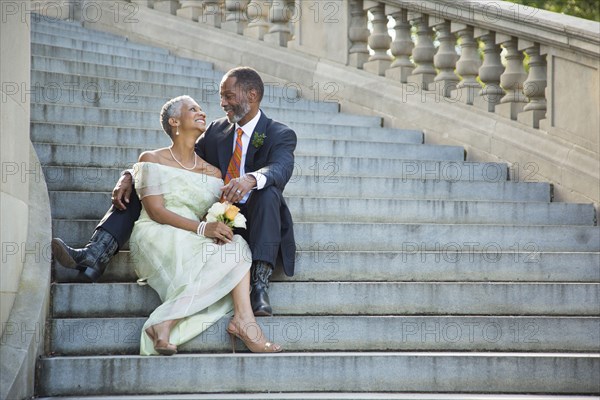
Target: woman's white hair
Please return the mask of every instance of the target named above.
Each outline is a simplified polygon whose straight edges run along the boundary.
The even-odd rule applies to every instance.
[[[184,100],[188,100],[195,101],[190,96],[186,95],[182,95],[171,99],[164,104],[161,110],[160,115],[160,122],[163,129],[170,138],[172,134],[172,127],[169,123],[169,118],[178,118],[181,114],[181,107],[179,106]]]

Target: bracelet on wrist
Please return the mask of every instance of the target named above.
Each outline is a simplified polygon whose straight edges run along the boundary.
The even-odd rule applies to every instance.
[[[204,232],[206,227],[206,223],[205,221],[201,221],[198,226],[196,232],[198,236],[204,236]]]

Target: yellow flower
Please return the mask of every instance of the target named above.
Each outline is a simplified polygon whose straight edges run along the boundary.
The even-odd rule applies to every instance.
[[[233,221],[239,212],[240,210],[239,208],[233,205],[229,205],[224,214],[224,215],[227,220]]]

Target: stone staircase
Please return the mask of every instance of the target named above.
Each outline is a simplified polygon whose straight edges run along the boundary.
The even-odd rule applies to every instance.
[[[276,316],[258,320],[271,338],[285,346],[286,352],[273,355],[250,354],[241,347],[231,355],[224,320],[181,348],[174,357],[138,357],[140,326],[160,301],[151,288],[136,286],[133,268],[135,249],[125,249],[116,256],[100,284],[84,283],[71,271],[55,265],[46,355],[38,361],[37,395],[43,398],[68,398],[218,399],[407,399],[568,398],[600,394],[600,235],[592,205],[553,203],[549,183],[509,181],[510,169],[505,164],[465,162],[463,148],[423,144],[423,132],[382,128],[380,118],[340,113],[337,104],[302,100],[295,91],[272,84],[263,102],[263,112],[294,127],[298,136],[295,172],[285,191],[294,217],[298,249],[297,274],[291,279],[276,274],[270,293]],[[32,74],[31,137],[43,166],[52,204],[53,234],[72,244],[85,244],[110,202],[109,194],[122,169],[131,165],[141,151],[169,144],[158,123],[158,110],[168,98],[188,93],[203,105],[210,120],[221,116],[217,86],[223,73],[204,62],[171,56],[166,50],[129,42],[124,38],[85,29],[76,24],[32,18]]]

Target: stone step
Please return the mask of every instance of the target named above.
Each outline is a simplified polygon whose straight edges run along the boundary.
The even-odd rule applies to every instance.
[[[327,246],[327,250],[338,251],[399,251],[414,250],[414,245],[424,251],[461,252],[483,251],[506,252],[514,251],[553,252],[600,252],[600,228],[596,226],[526,226],[490,225],[428,224],[389,223],[328,223],[296,222],[294,226],[295,237],[298,250],[315,250],[314,245]],[[53,235],[63,238],[68,243],[84,245],[97,224],[97,220],[76,220],[52,219]]]
[[[525,182],[503,181],[498,182],[482,181],[452,181],[428,179],[382,178],[370,176],[355,176],[351,177],[341,176],[331,176],[331,171],[325,170],[325,164],[319,169],[313,168],[296,169],[294,175],[286,187],[284,194],[288,196],[321,196],[355,198],[393,197],[397,199],[461,200],[543,202],[549,202],[551,198],[551,185],[544,182]],[[21,171],[22,176],[34,176],[38,179],[45,179],[50,191],[100,191],[111,192],[119,178],[122,170],[116,167],[110,168],[51,166],[36,165],[29,171]]]
[[[405,245],[405,251],[335,251],[334,247],[326,244],[316,245],[314,250],[304,250],[296,253],[296,269],[293,277],[286,277],[278,267],[272,277],[272,281],[297,282],[310,281],[333,282],[337,281],[356,282],[364,281],[399,282],[551,282],[561,282],[600,283],[600,252],[560,253],[535,251],[531,248],[518,252],[496,252],[493,245],[489,245],[484,251],[459,252],[447,251],[421,251],[417,243]],[[112,260],[100,282],[135,282],[137,278],[134,269],[137,259],[136,249],[120,251]],[[75,271],[55,265],[53,278],[58,282],[88,282]],[[42,249],[43,256],[50,260],[51,256],[50,243]]]
[[[140,146],[146,147],[151,145],[166,146],[170,144],[170,140],[161,128],[151,129],[122,128],[83,124],[83,125],[36,122],[31,125],[30,134],[33,142],[38,142],[62,144],[111,145],[131,147]],[[397,145],[408,144],[422,144],[422,132],[411,130],[378,128],[352,127],[333,125],[298,123],[289,123],[290,128],[294,129],[300,142],[305,139],[322,139],[343,141],[347,140],[367,142],[377,142],[384,145],[391,144]]]
[[[379,158],[359,157],[296,155],[294,161],[294,171],[290,180],[294,181],[298,175],[311,175],[328,183],[336,183],[340,176],[359,176],[367,171],[372,171],[373,176],[407,179],[431,179],[437,181],[474,181],[497,182],[507,180],[507,169],[505,164],[455,161],[447,161]],[[114,146],[99,146],[63,145],[40,143],[34,143],[37,154],[42,165],[81,166],[108,168],[130,168],[136,163],[141,152],[155,148],[151,146],[147,148]],[[406,158],[412,155],[406,153]],[[397,157],[403,156],[398,153]],[[424,146],[425,151],[429,150]]]
[[[105,108],[110,108],[134,110],[139,113],[135,107],[139,101],[138,96],[161,97],[165,100],[154,110],[143,110],[141,111],[158,113],[164,101],[183,94],[187,94],[195,98],[204,108],[208,107],[207,113],[218,107],[219,111],[214,118],[223,116],[218,103],[212,101],[219,92],[219,85],[222,74],[216,71],[204,70],[208,76],[199,77],[157,73],[152,75],[157,81],[127,79],[103,76],[84,76],[61,72],[52,72],[41,70],[31,70],[31,87],[33,91],[31,98],[32,103],[74,105],[94,105],[98,107],[103,98]],[[299,92],[295,87],[284,87],[276,83],[266,83],[265,88],[265,106],[293,105],[297,101],[301,106],[309,103],[306,101],[300,101]],[[381,127],[381,118],[375,117],[356,116],[348,114],[350,120],[363,118],[370,119],[374,124],[364,126]],[[329,113],[337,113],[338,107],[333,103],[335,107],[329,107]],[[136,74],[153,74],[142,71]],[[327,105],[322,112],[327,112]],[[109,122],[104,125],[115,125]],[[199,74],[205,74],[199,69]]]
[[[165,392],[192,393],[201,389],[212,392],[263,392],[267,390],[271,392],[326,392],[330,391],[357,392],[375,392],[514,393],[597,394],[599,389],[597,377],[600,372],[600,356],[575,353],[441,353],[407,352],[341,353],[282,353],[274,355],[254,354],[210,354],[178,355],[170,357],[116,356],[72,357],[43,357],[39,361],[39,396],[129,394],[165,394]]]
[[[42,33],[34,32],[31,33],[32,45],[47,46],[51,46],[88,51],[105,54],[113,54],[123,56],[129,54],[137,58],[147,58],[152,59],[153,56],[171,56],[176,57],[181,60],[181,65],[196,65],[201,64],[206,65],[206,62],[198,62],[194,59],[190,58],[175,56],[169,50],[160,47],[141,44],[127,41],[122,38],[119,40],[107,40],[84,32],[82,38],[78,37],[76,32],[72,37]]]
[[[463,148],[455,146],[403,143],[393,143],[355,140],[348,138],[335,139],[327,138],[312,138],[301,135],[294,153],[296,156],[309,155],[315,156],[354,157],[363,157],[397,159],[409,159],[420,158],[430,160],[445,160],[462,161],[464,157],[464,152]],[[120,138],[118,133],[114,132],[109,136],[105,138],[105,143],[89,143],[87,136],[77,130],[82,126],[68,126],[67,132],[50,138],[50,133],[39,135],[33,140],[41,146],[45,145],[60,146],[80,146],[84,149],[91,148],[90,146],[101,146],[110,149],[126,147],[140,152],[148,148],[152,149],[171,145],[171,141],[164,132],[154,131],[149,135],[145,137],[136,129],[130,137]],[[51,132],[60,130],[60,126],[53,129],[47,129]],[[310,135],[310,132],[304,132],[303,135]],[[134,140],[140,136],[140,141]]]
[[[107,66],[60,59],[33,57],[32,62],[33,68],[38,76],[43,79],[42,73],[69,73],[77,76],[78,82],[61,84],[51,81],[38,81],[33,83],[31,97],[34,102],[68,105],[92,105],[103,108],[112,108],[117,104],[122,104],[128,109],[146,111],[156,110],[158,113],[167,100],[180,94],[188,94],[198,101],[203,108],[208,108],[213,114],[220,106],[219,84],[223,73],[219,71],[205,70],[196,70],[192,73],[175,73],[171,70],[165,72],[144,70],[138,67],[130,68]],[[319,102],[288,96],[285,89],[270,84],[265,87],[265,95],[261,103],[262,107],[276,107],[290,109],[338,113],[340,104],[333,102]],[[173,96],[149,96],[138,94],[136,89],[143,85],[152,84],[162,85],[166,81],[174,83],[168,90]],[[107,85],[101,86],[97,79],[107,78],[115,81],[108,91]],[[185,87],[185,83],[192,78],[201,82],[201,86]],[[297,90],[290,90],[290,96],[296,96]],[[121,94],[113,88],[122,88]]]
[[[151,53],[145,53],[138,51],[132,52],[122,51],[118,54],[76,49],[65,47],[32,43],[31,46],[32,55],[72,60],[78,60],[105,65],[112,65],[130,67],[137,65],[142,69],[146,69],[147,67],[156,63],[188,68],[193,69],[213,69],[212,63],[199,60],[184,58],[172,55],[167,52],[165,54]]]
[[[160,128],[159,121],[159,110],[151,111],[128,110],[125,105],[115,104],[112,109],[105,108],[101,109],[90,106],[67,105],[47,103],[31,103],[31,122],[39,121],[50,122],[115,126],[139,128]],[[366,127],[379,127],[382,120],[378,117],[361,116],[348,114],[264,107],[262,109],[268,117],[287,123],[292,122],[331,124]],[[217,104],[207,107],[208,120],[219,118],[224,114]]]
[[[270,285],[269,294],[275,315],[485,315],[586,316],[595,317],[599,315],[600,283],[520,283],[438,282],[274,282]],[[135,283],[69,284],[52,285],[52,317],[57,318],[123,317],[147,316],[161,303],[155,291],[148,286],[140,286]]]
[[[168,81],[171,85],[188,89],[179,93],[190,93],[190,78],[200,79],[201,84],[196,87],[205,91],[194,90],[193,96],[208,102],[219,102],[219,83],[224,73],[210,68],[204,68],[180,66],[163,63],[153,64],[153,69],[142,68],[138,63],[133,63],[128,57],[129,65],[116,65],[112,63],[113,58],[104,60],[109,63],[100,63],[96,60],[89,62],[84,62],[80,59],[57,58],[32,55],[32,70],[38,72],[39,82],[31,88],[45,91],[32,94],[32,98],[39,101],[62,102],[72,102],[79,100],[89,102],[94,96],[99,98],[114,99],[114,87],[125,87],[127,83],[136,82],[163,84]],[[262,104],[274,106],[279,104],[288,108],[294,107],[316,111],[339,112],[339,106],[337,102],[331,101],[310,101],[298,97],[298,90],[295,85],[283,85],[273,82],[266,82],[265,91]],[[58,85],[53,81],[49,84],[43,85],[43,72],[55,74],[78,75],[80,91],[75,90],[72,86]],[[164,97],[146,97],[135,96],[135,102],[129,102],[129,106],[135,106],[139,109],[145,110],[159,109],[164,103]],[[98,89],[107,88],[97,85],[96,81],[98,77],[112,78],[123,83],[110,86],[113,90],[97,93]],[[80,80],[84,78],[88,78],[85,84]]]
[[[595,221],[595,212],[593,204],[554,203],[491,202],[432,200],[408,200],[396,199],[390,193],[388,198],[369,198],[355,199],[335,197],[307,197],[287,196],[286,201],[296,222],[359,222],[384,223],[388,222],[403,223],[483,224],[532,225],[584,225],[593,226]],[[102,192],[49,191],[53,218],[62,219],[93,219],[105,213],[110,202],[110,193]],[[378,210],[374,215],[373,210]]]
[[[102,55],[98,53],[74,50],[71,54],[62,51],[64,58],[38,55],[33,54],[31,59],[32,63],[32,69],[61,72],[60,67],[74,67],[77,62],[84,62],[92,65],[117,67],[175,74],[191,76],[196,76],[198,71],[208,71],[214,69],[212,63],[204,62],[198,60],[198,64],[193,66],[155,61],[151,61],[123,56],[118,56]]]
[[[86,400],[598,400],[598,396],[568,395],[540,395],[522,394],[500,395],[496,394],[470,393],[447,394],[443,393],[367,393],[345,392],[322,392],[318,393],[300,392],[293,393],[253,393],[247,394],[241,393],[229,394],[231,393],[207,394],[202,393],[182,395],[143,395],[87,396]],[[38,397],[38,400],[60,399],[67,400],[79,400],[81,397],[62,396],[60,397]]]
[[[286,351],[518,351],[544,352],[597,352],[600,339],[600,318],[560,317],[538,317],[408,316],[293,316],[258,318],[258,323],[269,339],[283,346]],[[79,319],[55,319],[51,322],[48,351],[56,355],[64,355],[139,354],[140,334],[146,318],[83,318]],[[178,353],[203,353],[232,351],[226,330],[230,317],[224,317],[201,335],[178,347]],[[238,340],[236,351],[248,351]]]
[[[168,82],[175,77],[180,81],[186,78],[198,78],[211,79],[218,85],[223,75],[222,71],[217,71],[210,68],[195,68],[193,73],[176,73],[172,70],[159,71],[147,70],[141,68],[105,65],[92,62],[85,62],[85,60],[80,60],[53,58],[33,55],[31,62],[32,70],[67,74],[80,75],[84,77],[114,77],[123,80],[156,82],[160,82],[160,77],[162,74],[166,75],[165,82]]]
[[[47,33],[54,35],[60,35],[68,37],[86,38],[93,39],[99,38],[117,41],[125,41],[129,43],[136,43],[131,41],[125,36],[119,35],[93,29],[88,26],[83,27],[80,21],[73,21],[73,18],[66,20],[34,13],[31,13],[31,32]],[[120,9],[122,18],[130,20],[128,23],[132,23],[137,22],[135,16],[137,12],[133,9]],[[91,22],[96,17],[91,15],[95,11],[95,5],[88,5],[89,13],[89,18],[86,18],[86,22]],[[152,47],[150,44],[146,46]]]
[[[169,50],[159,47],[132,42],[122,36],[112,35],[112,37],[100,35],[97,32],[84,29],[68,31],[70,30],[51,28],[47,29],[39,28],[33,28],[31,32],[31,42],[43,45],[56,45],[69,48],[82,48],[85,44],[89,43],[134,50],[140,50],[160,54],[170,54]]]
[[[357,175],[359,172],[354,165],[364,163],[373,164],[380,168],[372,170],[373,172],[384,169],[379,175],[385,174],[389,175],[404,172],[403,177],[410,179],[410,174],[431,173],[438,170],[436,179],[442,179],[451,173],[455,173],[456,180],[485,180],[487,172],[494,168],[506,170],[501,164],[473,163],[462,161],[463,152],[460,147],[428,145],[398,144],[387,144],[383,146],[377,143],[354,141],[335,141],[323,139],[300,139],[295,152],[295,173],[305,170],[323,174],[331,180],[335,179],[337,175]],[[136,162],[140,154],[145,150],[165,146],[171,143],[151,143],[149,147],[99,146],[42,143],[36,142],[34,146],[42,164],[47,165],[61,165],[76,166],[82,164],[101,167],[128,166]],[[415,157],[421,157],[425,161],[415,160]],[[389,167],[395,170],[384,170]],[[379,151],[382,147],[386,151]]]
[[[144,59],[149,61],[172,62],[178,65],[190,66],[207,65],[204,63],[200,63],[196,60],[171,55],[167,50],[158,49],[148,50],[135,49],[123,47],[116,45],[109,45],[100,43],[88,42],[81,42],[72,46],[54,45],[51,41],[47,40],[42,42],[32,42],[31,45],[32,54],[61,58],[76,59],[78,53],[82,51],[90,53],[95,53],[101,56],[113,56],[129,57],[139,59]],[[93,58],[81,58],[88,62],[94,62]]]

